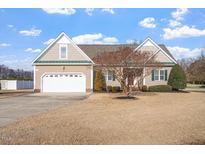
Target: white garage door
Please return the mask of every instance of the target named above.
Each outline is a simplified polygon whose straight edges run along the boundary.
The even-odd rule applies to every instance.
[[[82,73],[68,73],[64,74],[47,74],[43,76],[42,81],[42,91],[45,92],[86,92],[86,78],[84,74]]]

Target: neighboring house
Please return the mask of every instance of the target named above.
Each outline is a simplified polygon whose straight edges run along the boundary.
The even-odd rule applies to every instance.
[[[168,77],[173,65],[177,62],[164,45],[159,45],[149,38],[148,37],[145,41],[138,45],[137,44],[101,45],[76,45],[65,33],[61,33],[33,62],[34,68],[34,88],[36,92],[93,92],[93,87],[95,64],[93,60],[94,57],[104,52],[109,52],[118,51],[119,47],[124,46],[132,48],[134,53],[139,50],[143,51],[150,51],[156,54],[156,60],[160,62],[163,66],[158,69],[153,69],[153,73],[148,76],[147,75],[143,81],[143,84],[148,86],[155,85],[163,84],[167,84]],[[117,86],[121,86],[116,79],[115,81],[114,75],[110,72],[105,72],[104,75],[105,75],[106,85]]]

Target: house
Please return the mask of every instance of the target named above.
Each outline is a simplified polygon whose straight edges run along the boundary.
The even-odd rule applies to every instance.
[[[152,85],[162,85],[167,84],[167,80],[170,72],[173,66],[177,63],[176,61],[169,51],[164,45],[156,44],[151,38],[147,38],[145,41],[140,44],[129,44],[105,45],[103,44],[99,45],[93,44],[95,45],[78,45],[73,42],[65,33],[61,33],[52,43],[35,58],[33,62],[34,70],[34,88],[36,92],[93,92],[93,85],[95,68],[96,64],[93,60],[94,57],[99,54],[105,52],[111,52],[116,51],[121,46],[127,46],[133,49],[133,52],[137,52],[139,50],[143,51],[144,50],[153,52],[156,56],[158,61],[164,66],[159,69],[153,69],[153,73],[145,77],[143,81],[143,85],[151,86]],[[108,71],[104,73],[106,82],[106,85],[116,86],[120,85],[118,81],[114,79],[112,72]]]

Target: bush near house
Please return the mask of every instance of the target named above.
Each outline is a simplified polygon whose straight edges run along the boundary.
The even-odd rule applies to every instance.
[[[109,92],[116,93],[121,91],[121,88],[118,86],[107,86],[107,92]]]
[[[102,91],[104,87],[104,78],[101,70],[97,70],[96,73],[96,77],[94,83],[95,81],[94,86],[95,84],[94,89],[97,91]]]
[[[172,69],[169,76],[168,85],[172,86],[173,91],[174,90],[177,90],[186,88],[186,77],[185,73],[181,67],[177,64],[172,68]]]
[[[120,87],[118,86],[113,86],[112,89],[112,93],[115,93],[120,92]]]
[[[145,84],[144,86],[143,84],[142,89],[143,92],[147,92],[148,90],[148,88]]]
[[[107,88],[107,92],[112,92],[112,86],[107,86],[106,90]]]
[[[149,89],[150,92],[171,92],[172,91],[172,87],[168,85],[157,85],[153,86],[150,86]]]

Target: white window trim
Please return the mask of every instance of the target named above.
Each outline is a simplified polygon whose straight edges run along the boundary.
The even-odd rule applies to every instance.
[[[109,69],[107,72],[107,81],[111,81],[113,81],[113,73],[111,76],[110,74],[111,78],[110,80],[109,79]],[[110,72],[112,72],[111,70]]]
[[[165,70],[167,69],[156,69],[154,70],[158,70],[158,80],[155,80],[155,73],[154,76],[154,81],[165,81]],[[163,70],[164,72],[163,76],[163,80],[160,79],[160,71]]]
[[[161,81],[165,81],[165,73],[165,69],[160,69],[159,72],[160,77],[159,75],[160,82]],[[163,71],[164,72],[163,75],[163,79],[161,79],[161,76],[160,71]]]
[[[68,45],[66,44],[59,44],[59,59],[67,59],[68,55]],[[61,57],[61,47],[66,47],[66,57],[64,58]]]

